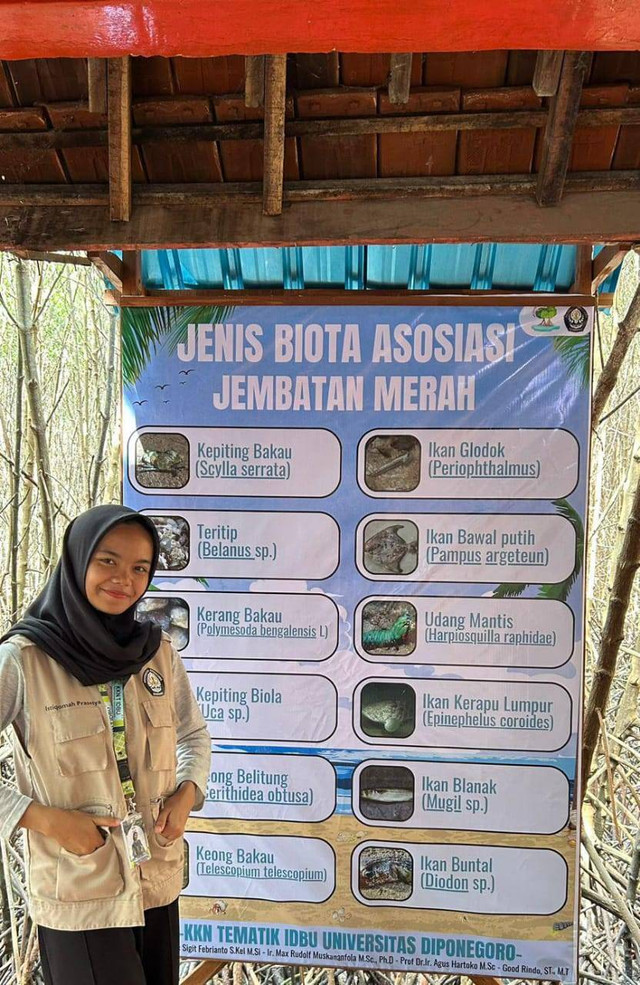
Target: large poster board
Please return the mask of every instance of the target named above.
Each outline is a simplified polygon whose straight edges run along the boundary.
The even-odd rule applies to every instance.
[[[532,303],[524,306],[441,306],[247,307],[161,311],[173,326],[124,391],[124,502],[155,517],[162,544],[161,570],[142,608],[166,628],[179,648],[210,730],[214,753],[205,809],[188,824],[188,874],[181,904],[182,954],[193,957],[571,980],[575,979],[577,835],[574,812],[582,681],[584,527],[587,465],[591,310],[579,304]],[[136,309],[124,313],[126,333],[136,332]]]

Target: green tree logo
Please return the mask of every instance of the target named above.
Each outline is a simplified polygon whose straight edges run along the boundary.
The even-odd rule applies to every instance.
[[[547,330],[558,327],[552,323],[557,314],[557,308],[553,306],[542,306],[535,309],[535,316],[541,319],[540,324],[536,328],[544,330]]]

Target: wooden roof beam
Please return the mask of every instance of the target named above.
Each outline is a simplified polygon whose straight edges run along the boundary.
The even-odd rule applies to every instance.
[[[263,188],[263,213],[268,216],[278,216],[282,211],[284,180],[285,114],[286,102],[286,55],[267,55],[265,63],[265,108],[264,131]]]
[[[477,130],[544,128],[549,118],[545,109],[483,112],[337,118],[329,119],[288,119],[285,125],[285,137],[319,136],[326,137],[342,137],[370,134],[443,132]],[[262,121],[247,122],[188,124],[136,127],[132,128],[132,143],[138,146],[147,142],[184,144],[202,142],[261,140],[264,130]],[[97,128],[80,130],[20,130],[0,132],[0,151],[21,150],[43,150],[105,146],[108,142],[108,132]],[[581,109],[576,117],[579,128],[595,128],[613,126],[640,126],[640,105]],[[12,108],[11,114],[23,112]]]
[[[342,198],[329,201],[307,200],[290,202],[280,216],[264,216],[254,202],[181,201],[173,209],[164,204],[136,204],[130,223],[111,223],[106,209],[89,206],[69,208],[17,205],[0,207],[0,249],[76,250],[95,251],[117,248],[127,250],[215,247],[238,247],[380,243],[412,244],[424,242],[451,243],[494,242],[547,243],[627,242],[636,238],[640,223],[640,196],[636,190],[566,193],[556,209],[540,209],[532,196],[508,194],[444,198],[406,197],[383,200],[360,198],[350,200],[347,206]]]
[[[111,59],[108,64],[108,133],[110,217],[112,221],[126,222],[131,218],[132,198],[132,152],[131,71],[130,56],[125,56],[117,59]]]
[[[438,199],[492,197],[534,197],[536,176],[528,174],[458,175],[423,178],[342,179],[315,181],[299,180],[284,182],[284,200],[286,204],[315,201],[369,201],[413,199]],[[187,184],[164,183],[156,184],[136,184],[133,196],[134,206],[157,206],[172,208],[198,206],[215,208],[224,205],[234,206],[259,204],[262,200],[262,182],[196,182]],[[108,189],[106,185],[88,184],[68,185],[0,184],[0,205],[13,208],[30,207],[64,208],[108,206]],[[576,172],[568,176],[565,187],[567,192],[584,194],[610,192],[633,192],[640,198],[640,171]],[[607,236],[596,231],[595,238],[601,240]]]
[[[411,81],[412,63],[413,56],[411,52],[401,54],[392,54],[388,90],[389,99],[392,104],[406,104],[409,99]]]
[[[567,51],[564,56],[557,94],[552,100],[544,136],[542,161],[539,169],[536,196],[539,206],[556,206],[561,199],[568,168],[585,75],[591,56],[589,52]]]
[[[90,266],[91,262],[87,257],[54,252],[48,252],[25,249],[16,249],[10,252],[22,259],[43,262],[48,262],[78,266]]]
[[[175,290],[167,289],[148,289],[144,296],[120,294],[112,291],[104,291],[105,303],[133,307],[147,307],[151,305],[213,305],[222,307],[235,306],[239,303],[253,306],[301,304],[311,306],[340,303],[346,305],[396,305],[402,302],[439,306],[451,305],[455,299],[465,299],[481,306],[511,306],[521,303],[532,295],[532,288],[509,290],[481,290],[453,287],[421,291],[397,287],[357,290],[340,287],[294,289],[284,288],[256,288],[237,290],[212,288]],[[578,295],[561,292],[536,292],[536,303],[543,304],[573,305],[577,303],[590,303],[590,294]]]
[[[532,85],[536,94],[541,97],[552,97],[557,94],[564,55],[563,51],[542,50],[538,51]]]
[[[265,55],[245,56],[245,103],[248,108],[257,108],[264,105],[265,76]]]

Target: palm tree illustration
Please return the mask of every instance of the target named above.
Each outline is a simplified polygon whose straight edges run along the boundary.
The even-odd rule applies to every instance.
[[[231,316],[235,306],[217,306],[205,305],[189,307],[143,307],[122,309],[122,327],[121,342],[123,380],[126,385],[134,386],[160,346],[166,346],[172,354],[181,342],[185,342],[189,324],[213,324],[220,323]]]
[[[566,602],[572,587],[582,571],[584,554],[584,544],[583,539],[584,531],[582,519],[573,507],[564,499],[559,499],[552,502],[556,509],[556,513],[568,520],[573,526],[576,536],[576,545],[574,566],[572,572],[564,581],[553,584],[543,584],[539,586],[537,598],[558,600]],[[521,596],[529,586],[527,583],[502,583],[496,587],[492,594],[494,598],[509,598]]]
[[[568,337],[564,336],[558,336],[553,339],[553,347],[564,364],[568,376],[577,380],[581,389],[588,389],[590,377],[590,359],[591,341],[589,335]]]

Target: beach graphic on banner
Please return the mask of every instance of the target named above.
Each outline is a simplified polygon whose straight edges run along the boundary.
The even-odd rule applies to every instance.
[[[211,735],[213,758],[204,807],[188,823],[180,950],[184,957],[574,981],[576,971],[578,836],[575,810],[582,694],[584,532],[588,449],[591,309],[558,302],[553,306],[448,306],[202,307],[123,311],[123,455],[125,503],[151,516],[160,536],[160,567],[139,611],[161,624],[180,652]],[[148,342],[150,318],[159,342]]]

